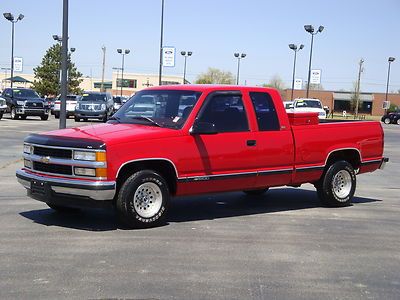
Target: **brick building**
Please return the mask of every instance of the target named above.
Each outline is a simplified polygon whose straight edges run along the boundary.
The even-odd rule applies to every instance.
[[[340,91],[311,90],[310,90],[309,93],[309,98],[316,98],[320,99],[323,105],[329,107],[331,112],[333,107],[335,112],[340,113],[345,110],[349,113],[352,113],[351,106],[351,100],[352,92]],[[385,102],[386,93],[368,93],[360,92],[360,100],[361,106],[359,110],[360,113],[376,116],[383,115],[385,110],[382,107],[384,100]],[[388,96],[390,103],[395,105],[400,108],[400,93],[389,93]],[[294,90],[293,98],[306,98],[306,90]],[[292,89],[286,89],[283,94],[285,100],[290,100]]]

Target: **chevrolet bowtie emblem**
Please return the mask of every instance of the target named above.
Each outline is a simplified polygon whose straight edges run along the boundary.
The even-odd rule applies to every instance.
[[[44,157],[41,157],[40,160],[42,163],[49,164],[50,160],[50,157],[48,156]]]

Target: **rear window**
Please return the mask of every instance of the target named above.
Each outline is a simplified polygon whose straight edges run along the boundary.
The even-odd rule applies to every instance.
[[[322,106],[320,102],[321,101],[315,100],[298,100],[296,103],[296,107],[299,108],[303,107],[314,108],[321,108],[322,110]]]

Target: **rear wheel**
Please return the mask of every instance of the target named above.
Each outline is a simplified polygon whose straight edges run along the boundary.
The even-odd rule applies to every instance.
[[[390,118],[385,118],[384,121],[385,124],[390,124],[391,122]]]
[[[319,182],[315,185],[317,190],[317,194],[323,204],[330,206],[336,207],[349,206],[354,195],[356,187],[356,177],[354,169],[351,164],[346,161],[337,161],[328,168]]]
[[[58,112],[54,112],[54,115],[56,119],[59,119],[60,115],[60,113]]]
[[[168,205],[170,197],[168,186],[163,177],[151,170],[142,170],[144,171],[139,171],[128,177],[119,190],[116,206],[119,219],[125,224],[132,228],[143,228],[161,225],[165,220]]]
[[[400,118],[396,120],[398,121],[396,122],[399,126],[400,124]]]
[[[0,112],[0,118],[1,120],[3,116],[3,112]]]
[[[262,189],[248,190],[244,190],[243,192],[248,195],[257,196],[265,194],[269,189],[270,188],[264,188]]]
[[[27,116],[26,115],[22,115],[19,117],[23,120],[26,120],[27,118]]]

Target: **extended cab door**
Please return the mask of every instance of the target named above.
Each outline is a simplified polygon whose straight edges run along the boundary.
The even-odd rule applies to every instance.
[[[249,91],[248,95],[251,101],[257,122],[258,130],[254,132],[254,139],[256,143],[256,151],[254,157],[257,162],[258,174],[255,186],[260,188],[272,186],[278,186],[285,185],[290,183],[293,170],[294,158],[294,143],[292,133],[290,129],[290,125],[283,122],[286,116],[283,105],[275,105],[273,98],[268,92],[260,91]],[[279,97],[275,101],[281,101]]]
[[[252,107],[247,107],[244,103],[241,91],[217,91],[208,95],[197,116],[190,139],[188,143],[188,153],[190,153],[190,164],[188,164],[181,169],[181,173],[184,177],[181,193],[188,194],[204,193],[218,191],[225,191],[250,188],[255,184],[257,163],[254,157],[256,153],[253,134],[250,129],[247,112]],[[207,132],[195,132],[196,124],[201,124],[202,127],[212,129]]]

